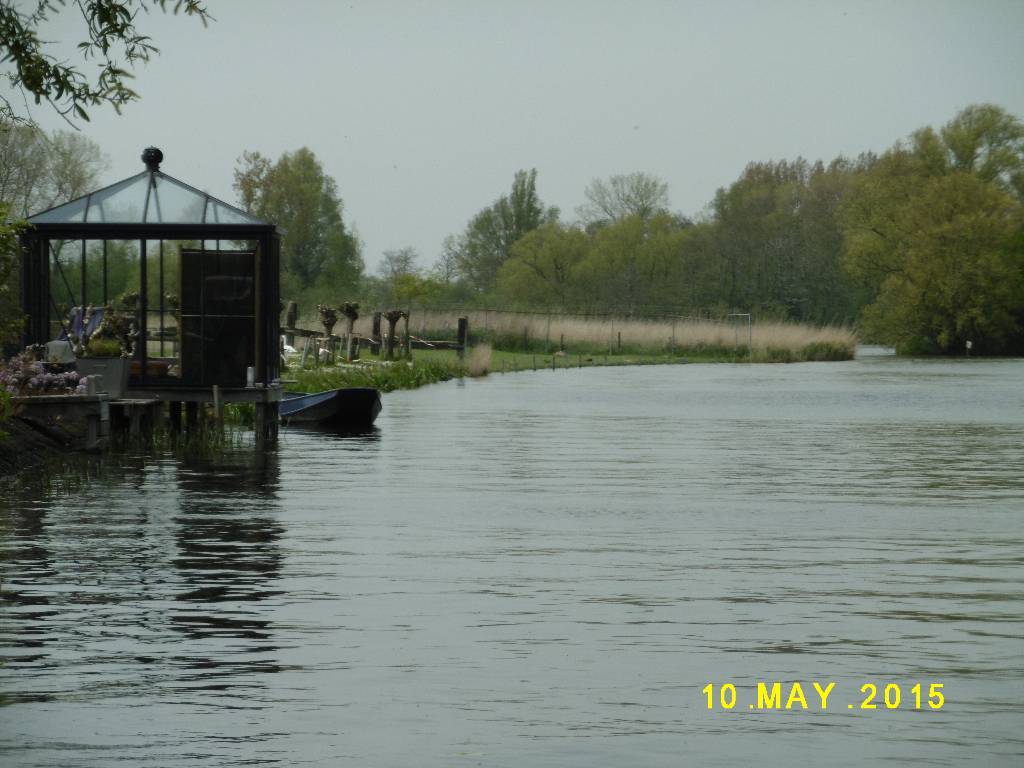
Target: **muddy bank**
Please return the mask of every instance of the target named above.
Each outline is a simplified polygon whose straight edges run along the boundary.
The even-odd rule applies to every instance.
[[[0,424],[0,430],[7,435],[0,438],[0,480],[11,477],[19,472],[44,463],[56,457],[70,453],[75,449],[76,435],[55,424],[48,424],[25,418],[15,416]]]

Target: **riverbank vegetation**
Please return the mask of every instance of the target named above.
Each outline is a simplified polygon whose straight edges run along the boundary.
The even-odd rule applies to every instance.
[[[735,182],[719,190],[704,212],[692,217],[670,210],[667,186],[651,173],[631,173],[590,182],[574,219],[541,201],[536,171],[517,172],[509,191],[471,217],[464,230],[447,238],[432,269],[423,269],[411,247],[386,252],[379,275],[364,275],[337,295],[359,296],[363,307],[458,308],[463,312],[488,307],[557,314],[574,313],[651,320],[670,315],[726,320],[733,313],[751,313],[756,327],[773,321],[857,327],[865,340],[893,345],[904,353],[964,354],[969,340],[974,354],[1024,353],[1024,123],[995,105],[975,105],[965,109],[939,129],[924,127],[886,151],[814,162],[802,159],[751,162]],[[509,347],[509,339],[495,339],[496,348]]]
[[[368,274],[356,228],[346,221],[339,187],[310,148],[299,148],[272,159],[250,151],[241,153],[234,184],[241,206],[276,223],[282,231],[282,298],[297,300],[304,311],[303,326],[316,328],[315,306],[358,300],[365,318],[376,309],[481,311],[493,307],[539,316],[503,331],[474,320],[472,330],[498,350],[537,349],[544,322],[544,354],[564,332],[547,329],[547,316],[585,316],[589,327],[564,333],[593,353],[620,344],[612,317],[647,325],[637,342],[624,330],[621,344],[673,349],[720,344],[714,341],[687,342],[677,324],[674,339],[666,317],[716,321],[731,334],[735,313],[753,316],[755,357],[779,346],[757,338],[780,332],[774,323],[857,328],[862,340],[890,344],[907,353],[964,354],[970,341],[973,354],[1024,354],[1024,123],[994,104],[965,108],[940,128],[924,127],[884,152],[815,161],[801,159],[752,161],[735,181],[719,190],[701,213],[690,215],[671,209],[668,186],[652,173],[630,173],[589,181],[573,214],[544,203],[536,170],[516,172],[509,190],[470,216],[464,229],[446,238],[429,270],[411,247],[384,251],[378,274]],[[38,186],[77,195],[92,188],[103,159],[94,143],[61,139],[67,150],[64,162],[41,166],[32,128],[7,126],[2,135],[6,174],[0,181],[0,198],[19,202],[3,219],[23,215]],[[13,256],[0,255],[0,331],[18,326]]]
[[[849,328],[819,327],[790,323],[747,324],[746,317],[729,324],[704,320],[631,320],[623,318],[596,318],[485,311],[470,314],[470,351],[463,357],[451,349],[413,349],[412,360],[384,360],[364,349],[360,360],[349,364],[315,364],[311,354],[303,367],[301,354],[291,354],[287,371],[283,374],[291,391],[313,392],[342,387],[373,387],[386,392],[457,378],[503,372],[597,366],[734,362],[797,362],[849,360],[854,356],[857,338]],[[433,311],[412,316],[411,335],[420,330],[437,341],[453,339],[457,318],[451,313]],[[355,330],[369,332],[369,319],[360,317]],[[416,329],[416,320],[422,321],[422,329]]]

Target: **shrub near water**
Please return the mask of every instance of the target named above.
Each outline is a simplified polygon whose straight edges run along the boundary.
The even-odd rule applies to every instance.
[[[288,387],[291,391],[315,392],[346,387],[370,387],[386,392],[402,389],[411,389],[431,383],[449,380],[466,374],[466,369],[458,362],[433,360],[425,361],[417,360],[411,363],[404,361],[385,363],[364,363],[317,369],[294,371],[296,383]]]

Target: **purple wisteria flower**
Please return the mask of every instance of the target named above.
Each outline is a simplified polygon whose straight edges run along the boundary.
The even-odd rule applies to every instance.
[[[85,393],[85,380],[76,371],[60,372],[47,371],[43,363],[36,360],[30,351],[21,353],[5,363],[0,362],[0,387],[10,394],[16,396],[30,396],[35,395]]]

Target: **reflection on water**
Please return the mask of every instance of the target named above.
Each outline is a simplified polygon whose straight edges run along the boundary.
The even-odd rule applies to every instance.
[[[278,543],[282,530],[273,513],[276,504],[279,468],[276,454],[257,455],[244,464],[225,462],[185,462],[177,469],[178,511],[172,518],[176,529],[177,556],[171,561],[179,576],[176,600],[180,604],[169,611],[170,626],[190,641],[184,648],[198,648],[197,653],[178,653],[172,658],[178,672],[175,688],[224,692],[240,688],[249,696],[254,688],[264,688],[263,680],[251,674],[279,671],[271,621],[259,607],[260,602],[281,594],[273,586],[280,571],[281,555]],[[208,641],[215,641],[216,653],[210,653]]]
[[[5,765],[582,765],[783,764],[811,754],[826,764],[895,763],[1019,765],[1024,756],[1021,645],[1024,634],[1024,361],[910,361],[869,354],[852,363],[778,366],[689,366],[524,373],[391,394],[375,431],[360,436],[285,429],[279,451],[262,457],[240,448],[212,464],[126,458],[72,497],[23,493],[5,501],[3,512],[3,613],[0,619],[0,761]],[[756,681],[836,681],[828,711],[756,712],[747,707]],[[948,704],[941,710],[857,710],[868,683],[901,685],[905,704],[914,682],[943,683]],[[734,682],[740,702],[733,711],[708,711],[702,687]]]

